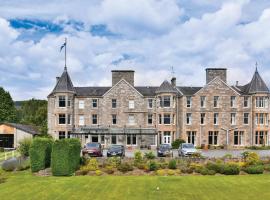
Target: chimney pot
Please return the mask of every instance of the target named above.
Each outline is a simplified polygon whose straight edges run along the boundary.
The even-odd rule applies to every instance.
[[[172,86],[174,86],[175,88],[176,84],[176,77],[172,77],[171,82]]]

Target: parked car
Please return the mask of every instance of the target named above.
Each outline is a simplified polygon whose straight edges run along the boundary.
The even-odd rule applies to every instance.
[[[173,157],[173,155],[172,148],[170,144],[161,144],[157,149],[157,156],[160,157],[164,157],[168,156],[171,157],[169,156]]]
[[[125,155],[125,149],[123,145],[111,145],[108,149],[107,153],[107,157],[117,156],[124,157]]]
[[[181,156],[189,156],[193,155],[193,154],[198,152],[194,145],[190,143],[183,143],[181,144],[180,145],[178,151],[178,155]]]
[[[102,147],[100,143],[96,143],[92,142],[94,143],[89,143],[85,144],[84,148],[82,150],[82,154],[85,155],[100,157],[102,157],[103,156]]]

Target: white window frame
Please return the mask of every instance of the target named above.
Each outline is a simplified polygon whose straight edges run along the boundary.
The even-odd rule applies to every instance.
[[[230,104],[231,108],[235,108],[236,106],[236,96],[231,96],[230,102],[231,106]]]
[[[190,96],[186,96],[186,106],[187,108],[191,108],[192,106],[192,97]]]
[[[129,146],[137,146],[137,135],[135,134],[128,134],[126,137],[126,145]],[[128,137],[130,137],[130,142],[132,143],[128,144]],[[135,137],[135,144],[133,144],[134,140],[134,135]]]
[[[79,107],[78,105],[79,109],[84,109],[85,105],[83,104],[85,103],[84,100],[79,100]]]
[[[135,121],[135,115],[133,114],[129,114],[128,117],[128,124],[131,125],[135,125],[136,124]]]
[[[237,120],[236,113],[231,113],[231,125],[236,125],[237,121],[236,123]]]
[[[129,109],[135,109],[135,101],[133,100],[129,100]]]
[[[153,109],[153,100],[154,99],[150,98],[147,100],[148,108],[149,109]],[[150,104],[150,102],[151,102],[151,103]],[[150,107],[150,105],[151,105],[151,106]]]
[[[192,123],[192,113],[186,113],[186,123],[187,125],[191,125]]]
[[[79,115],[79,126],[84,126],[85,124],[85,120],[84,115]]]
[[[249,125],[249,121],[250,121],[249,118],[249,113],[244,113],[243,116],[243,124],[245,125]],[[249,120],[247,121],[248,123],[245,123],[245,119]],[[247,114],[247,118],[246,116]]]
[[[218,125],[219,123],[219,113],[214,113],[213,122],[214,125]]]

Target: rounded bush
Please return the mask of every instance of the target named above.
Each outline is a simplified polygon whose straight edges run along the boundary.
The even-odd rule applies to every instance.
[[[228,175],[238,175],[240,172],[240,168],[237,164],[229,163],[230,164],[226,164],[224,165],[223,174]]]
[[[180,144],[185,143],[185,140],[181,139],[176,139],[176,140],[172,142],[172,148],[174,149],[178,149],[180,145]]]
[[[150,161],[148,167],[149,167],[149,171],[156,171],[158,168],[158,166],[156,162],[154,161]]]
[[[243,169],[246,173],[251,174],[262,174],[264,171],[264,166],[262,165],[256,165],[252,166],[247,166],[247,167]]]
[[[117,169],[122,172],[125,173],[129,171],[132,171],[133,170],[133,166],[127,162],[124,162],[120,164]]]
[[[169,161],[169,163],[168,168],[171,169],[176,169],[177,167],[177,163],[175,159],[173,159]]]

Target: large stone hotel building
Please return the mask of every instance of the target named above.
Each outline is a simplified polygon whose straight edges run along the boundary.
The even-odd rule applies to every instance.
[[[172,143],[176,138],[181,138],[198,146],[226,146],[230,148],[239,148],[254,145],[269,145],[269,115],[270,111],[269,104],[269,89],[256,69],[251,81],[245,85],[237,85],[231,86],[227,84],[227,70],[223,68],[206,68],[206,84],[202,87],[193,87],[177,86],[175,77],[171,78],[171,82],[165,81],[159,86],[155,87],[149,86],[135,86],[134,81],[134,70],[112,70],[112,85],[108,87],[74,87],[65,67],[63,74],[57,78],[56,86],[48,97],[48,126],[49,132],[54,138],[59,139],[70,137],[79,137],[83,144],[87,142],[99,142],[105,146],[112,144],[123,144],[127,146],[136,148],[149,147],[154,147],[162,143]]]

